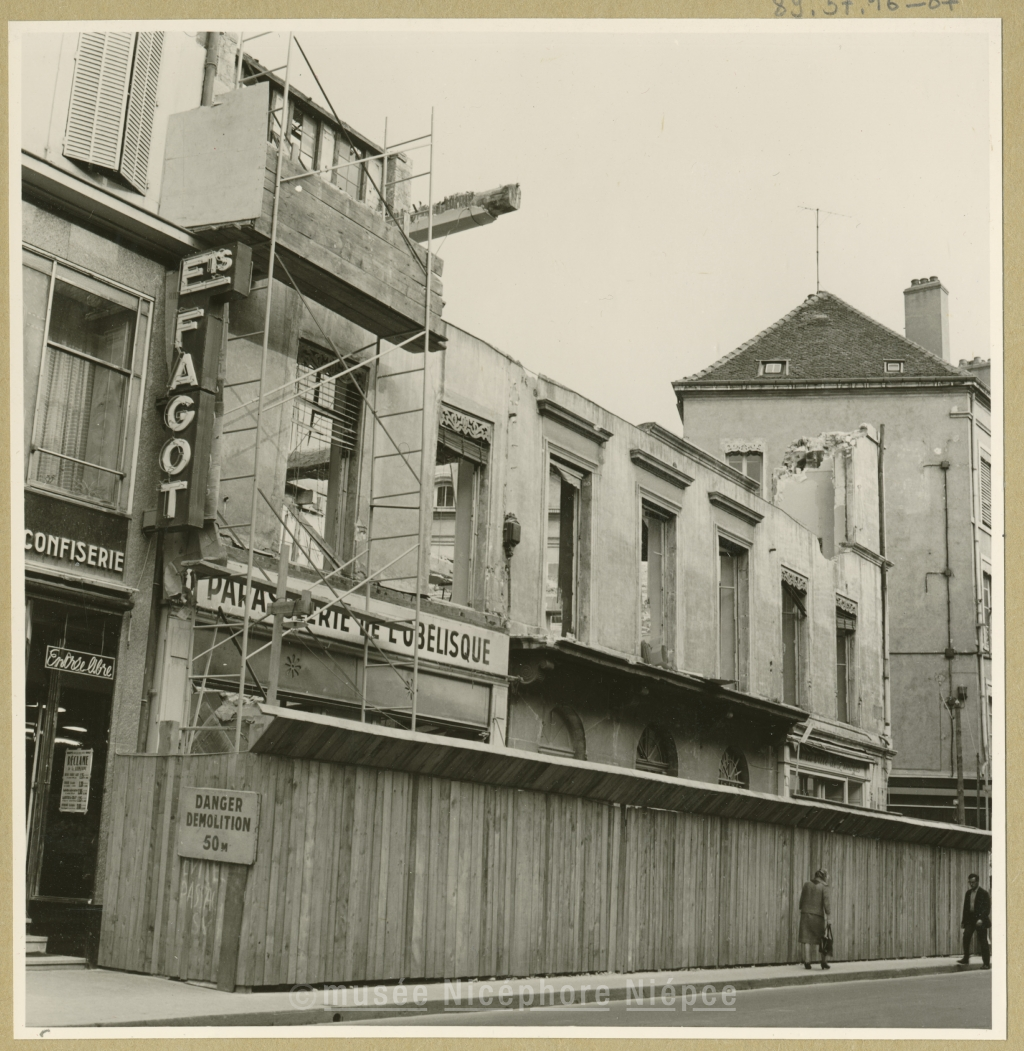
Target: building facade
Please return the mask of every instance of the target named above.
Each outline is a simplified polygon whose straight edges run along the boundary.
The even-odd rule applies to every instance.
[[[967,823],[987,827],[987,765],[991,737],[992,507],[992,444],[988,362],[978,359],[952,364],[949,347],[947,293],[936,277],[914,281],[905,291],[906,336],[893,332],[826,291],[813,295],[775,324],[700,373],[673,383],[686,436],[756,477],[767,495],[792,465],[812,461],[823,449],[801,439],[817,432],[850,431],[867,422],[881,437],[882,554],[893,564],[885,573],[892,746],[897,750],[889,786],[889,806],[904,813],[950,821],[957,817],[957,765],[962,765]]]
[[[902,841],[908,856],[935,847],[943,881],[971,863],[988,840],[884,816],[890,750],[885,696],[884,553],[879,522],[879,432],[870,426],[830,435],[801,431],[816,454],[788,464],[773,494],[761,488],[748,459],[733,466],[656,425],[634,426],[443,320],[442,264],[422,242],[424,214],[408,210],[408,157],[381,149],[218,33],[118,32],[40,35],[26,40],[22,153],[26,618],[26,779],[29,919],[54,949],[116,966],[246,987],[290,980],[288,954],[345,918],[312,923],[307,903],[392,893],[352,915],[381,917],[395,952],[421,961],[411,929],[450,911],[458,867],[484,856],[477,810],[501,791],[505,813],[528,787],[529,803],[494,841],[539,858],[550,836],[534,809],[547,801],[570,821],[584,804],[615,843],[662,804],[681,814],[693,799],[738,839],[789,840],[818,861],[841,829],[845,863],[854,864],[850,827]],[[204,795],[193,788],[236,792],[250,824],[244,844],[195,845],[186,833]],[[358,943],[345,964],[323,957],[316,980],[390,973],[371,942]],[[455,231],[467,206],[492,219],[518,207],[518,190],[441,201]],[[397,859],[414,839],[432,866],[453,854],[444,883]],[[472,964],[439,948],[428,973],[469,974]],[[593,958],[624,967],[635,957],[606,948]],[[304,919],[265,912],[301,899]],[[339,868],[357,847],[372,869]],[[608,886],[630,897],[608,855]],[[410,926],[388,919],[411,902]],[[789,954],[789,936],[777,936],[771,953]],[[274,882],[296,864],[294,886]]]

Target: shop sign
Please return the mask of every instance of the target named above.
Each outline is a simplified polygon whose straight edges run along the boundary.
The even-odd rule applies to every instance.
[[[251,277],[251,250],[241,242],[195,255],[181,262],[174,340],[174,363],[165,397],[158,404],[166,436],[158,456],[160,476],[157,526],[167,529],[203,526],[213,429],[218,370],[224,333],[224,301],[248,294]]]
[[[320,586],[312,589],[313,614],[307,622],[310,630],[317,636],[362,645],[367,636],[382,650],[407,656],[418,650],[420,658],[448,666],[500,676],[507,675],[509,643],[507,634],[421,611],[418,633],[412,628],[413,610],[372,599],[367,611],[362,598],[346,609],[333,601],[330,589]],[[204,578],[196,589],[199,607],[240,617],[244,615],[245,582],[228,578]],[[254,582],[251,607],[254,613],[268,614],[275,595],[275,587]],[[300,591],[309,588],[308,581],[292,581],[291,591]]]
[[[69,749],[65,754],[65,758],[61,792],[58,810],[63,813],[76,813],[85,814],[88,808],[91,772],[94,749]]]
[[[76,651],[52,645],[47,647],[45,659],[45,669],[84,675],[113,682],[115,672],[116,658]]]
[[[258,792],[239,791],[207,787],[186,787],[182,793],[178,819],[179,830],[177,852],[179,856],[207,860],[249,865],[255,862],[260,810],[260,796]]]
[[[28,490],[25,494],[24,550],[27,559],[72,566],[100,577],[114,575],[123,577],[128,518],[95,509],[87,508]]]

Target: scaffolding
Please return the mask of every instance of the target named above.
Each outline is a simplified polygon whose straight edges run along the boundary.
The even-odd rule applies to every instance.
[[[220,610],[212,624],[193,623],[187,666],[190,699],[184,751],[189,752],[210,732],[227,733],[217,720],[202,715],[214,650],[229,646],[237,651],[239,664],[232,750],[242,751],[243,708],[251,689],[265,704],[277,704],[283,641],[290,637],[305,644],[331,672],[348,681],[361,715],[407,715],[412,731],[417,728],[420,677],[418,640],[432,508],[434,463],[428,411],[433,261],[433,109],[429,133],[388,146],[386,124],[381,152],[285,176],[285,159],[293,138],[289,108],[295,48],[314,79],[343,137],[347,131],[296,35],[288,32],[285,63],[246,75],[245,43],[270,34],[238,35],[233,81],[237,90],[280,73],[281,91],[269,240],[266,246],[266,288],[262,328],[230,339],[260,340],[260,360],[256,394],[222,413],[224,434],[253,433],[251,471],[231,475],[231,482],[251,480],[247,522],[228,522],[218,506],[218,530],[245,552],[245,573],[222,569],[201,560],[187,564],[197,576],[232,576],[241,587],[242,617],[232,617]],[[341,352],[320,322],[278,251],[279,213],[283,186],[297,180],[316,178],[358,164],[376,197],[376,208],[396,229],[424,275],[423,326],[393,343],[380,338],[356,351]],[[311,447],[357,451],[364,419],[370,430],[368,516],[364,545],[353,539],[354,553],[347,561],[298,514],[293,514],[261,486],[261,455],[277,443],[265,429],[268,413],[296,401],[310,409],[308,426],[293,411],[291,434]],[[268,388],[268,370],[276,278],[293,289],[332,353],[323,360],[306,362],[295,382]],[[422,248],[412,243],[388,200],[389,166],[401,152],[428,151],[427,170],[398,181],[427,178],[428,231]],[[334,606],[362,626],[361,678],[355,684],[312,628],[312,621]],[[380,361],[400,350],[416,351],[419,365],[386,374],[406,377],[407,403],[378,413]],[[276,579],[257,560],[257,523],[262,513],[276,519],[280,546]],[[311,588],[296,599],[289,598],[289,569],[294,560],[311,570],[330,599],[314,611],[310,600]],[[370,608],[373,585],[386,585],[413,597],[408,616],[386,617]],[[368,688],[372,672],[397,675],[408,698],[408,705],[374,705]],[[412,632],[412,654],[399,660],[378,643],[368,625],[382,624]],[[392,434],[393,421],[402,418],[404,431],[419,418],[419,448],[409,448]],[[254,607],[254,577],[274,590],[275,600],[262,616]],[[253,658],[269,650],[269,671],[262,683],[254,668]],[[394,488],[393,462],[408,480]],[[397,557],[388,558],[395,542],[408,542]],[[241,426],[226,429],[230,418],[242,415]],[[379,162],[379,185],[372,175],[372,163]],[[211,634],[196,642],[202,628]],[[232,681],[219,671],[212,678]]]

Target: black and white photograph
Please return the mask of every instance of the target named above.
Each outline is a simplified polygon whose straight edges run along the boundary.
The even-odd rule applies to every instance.
[[[942,0],[766,0],[760,19],[354,20],[9,22],[9,52],[14,1022],[19,1037],[540,1037],[1007,1038],[1003,381],[1003,25]]]

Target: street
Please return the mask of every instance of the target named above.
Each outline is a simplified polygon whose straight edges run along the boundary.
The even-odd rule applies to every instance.
[[[986,1029],[991,1026],[991,971],[974,970],[962,973],[864,981],[847,981],[736,992],[734,1009],[704,1008],[699,995],[695,1004],[681,1011],[679,999],[672,1008],[627,1006],[626,1001],[617,1001],[601,1007],[477,1010],[339,1023],[343,1025],[412,1026],[689,1026],[713,1027],[944,1028]]]

